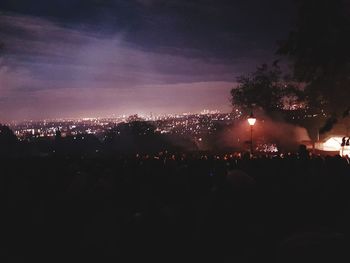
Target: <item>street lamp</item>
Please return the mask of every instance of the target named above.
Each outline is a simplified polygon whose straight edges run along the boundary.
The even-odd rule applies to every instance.
[[[249,123],[251,130],[250,128],[251,134],[251,138],[250,143],[251,149],[250,149],[251,151],[251,155],[253,152],[253,126],[254,126],[256,122],[256,118],[254,117],[253,113],[251,113],[248,119],[248,123]]]

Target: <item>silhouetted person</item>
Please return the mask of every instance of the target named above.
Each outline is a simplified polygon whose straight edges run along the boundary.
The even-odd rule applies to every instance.
[[[343,137],[342,140],[341,146],[344,147],[346,143],[346,137]]]

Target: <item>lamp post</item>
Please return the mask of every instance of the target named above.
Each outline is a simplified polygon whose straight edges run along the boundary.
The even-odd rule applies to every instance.
[[[252,155],[253,153],[253,126],[254,126],[256,122],[256,118],[254,117],[253,113],[251,113],[248,119],[248,122],[250,126],[251,139],[250,142],[250,149]]]

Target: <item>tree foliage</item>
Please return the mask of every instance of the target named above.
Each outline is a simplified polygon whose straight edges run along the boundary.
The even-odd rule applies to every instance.
[[[118,124],[116,127],[106,133],[106,137],[105,142],[106,146],[110,148],[109,150],[114,151],[120,153],[130,153],[151,152],[155,152],[160,151],[169,147],[168,143],[164,141],[164,138],[159,134],[155,132],[155,127],[151,123],[144,121],[133,121],[131,122]]]
[[[16,144],[17,142],[17,138],[11,129],[7,126],[0,124],[0,155],[7,155],[11,153],[13,148]]]
[[[255,107],[262,108],[267,114],[271,113],[281,111],[289,107],[293,107],[293,105],[300,102],[302,98],[302,91],[291,79],[286,76],[284,76],[276,61],[271,67],[266,64],[264,64],[258,67],[255,72],[251,73],[251,74],[239,76],[237,79],[238,85],[231,90],[231,101],[233,106],[241,108],[244,111],[248,111]]]
[[[350,36],[350,1],[346,0],[297,0],[298,15],[296,27],[290,33],[288,38],[284,41],[280,42],[278,53],[286,56],[292,61],[294,77],[299,81],[303,82],[307,85],[305,89],[307,99],[310,106],[321,109],[334,116],[346,115],[349,110],[350,104],[349,95],[350,97]]]

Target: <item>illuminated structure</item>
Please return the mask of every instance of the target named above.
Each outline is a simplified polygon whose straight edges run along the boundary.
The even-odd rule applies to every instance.
[[[323,142],[319,142],[315,144],[315,149],[320,151],[337,154],[339,153],[339,155],[344,157],[346,156],[350,156],[350,148],[349,141],[350,141],[348,137],[340,136],[331,136],[333,137],[329,137]]]
[[[250,126],[250,133],[251,137],[250,144],[250,149],[252,155],[253,152],[253,126],[254,126],[256,122],[256,118],[254,117],[253,113],[251,113],[248,119],[248,122]]]

